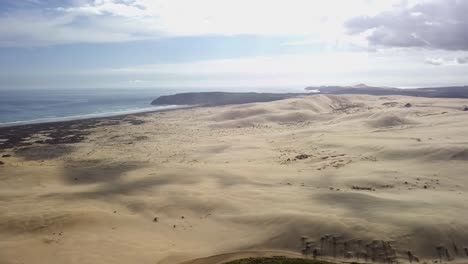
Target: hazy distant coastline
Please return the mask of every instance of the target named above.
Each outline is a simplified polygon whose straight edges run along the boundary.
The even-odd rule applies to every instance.
[[[352,86],[310,86],[305,88],[305,90],[310,91],[316,91],[321,94],[355,94],[378,95],[400,95],[421,97],[438,98],[468,98],[468,86],[461,86],[439,87],[427,87],[404,89],[400,88],[388,87],[380,87],[368,86],[364,84],[359,84]]]
[[[468,98],[468,86],[449,87],[421,88],[405,89],[389,87],[374,87],[363,84],[359,84],[354,86],[310,86],[305,88],[306,93],[255,93],[215,92],[201,92],[179,93],[171,95],[167,95],[161,96],[151,102],[152,105],[178,105],[182,104],[189,105],[202,105],[211,106],[235,104],[241,104],[259,102],[268,102],[290,98],[301,96],[317,94],[352,94],[375,95],[398,95],[422,97],[435,98]]]
[[[191,92],[189,93],[180,93],[172,95],[161,96],[150,103],[153,105],[203,105],[210,106],[234,104],[239,104],[261,102],[268,102],[291,98],[307,94],[305,93],[266,93],[244,92]]]
[[[350,86],[311,86],[304,88],[305,92],[292,93],[273,93],[251,92],[197,92],[177,93],[170,95],[162,95],[153,100],[146,104],[140,100],[140,104],[139,108],[124,110],[109,109],[108,111],[82,114],[71,114],[67,115],[61,112],[59,107],[53,110],[65,116],[51,116],[27,118],[21,118],[14,120],[0,122],[0,127],[5,127],[21,125],[59,122],[120,116],[149,112],[164,111],[186,107],[201,106],[213,106],[262,102],[268,102],[303,96],[307,96],[317,94],[352,94],[375,95],[380,96],[399,95],[434,98],[468,98],[468,86],[422,88],[400,89],[402,88],[368,86],[364,84]],[[32,108],[42,107],[40,99],[38,102],[30,101],[37,105]],[[6,116],[10,115],[8,108],[1,111]],[[76,100],[82,100],[78,96]],[[98,106],[98,102],[93,104]]]

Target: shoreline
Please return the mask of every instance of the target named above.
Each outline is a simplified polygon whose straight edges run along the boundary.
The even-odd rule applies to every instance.
[[[108,116],[92,117],[80,119],[34,123],[15,124],[10,126],[4,126],[0,125],[0,152],[3,150],[13,149],[19,147],[26,147],[35,144],[55,145],[58,144],[70,144],[79,143],[84,140],[86,136],[91,134],[88,130],[103,126],[110,126],[119,125],[126,122],[132,125],[139,125],[146,122],[136,117],[141,117],[154,113],[160,113],[185,109],[192,109],[198,106],[180,106],[182,107],[169,108],[140,112],[120,114]],[[44,135],[46,139],[31,140],[32,137],[39,134]]]
[[[59,117],[41,118],[29,120],[21,121],[14,121],[10,122],[0,123],[0,129],[3,128],[19,126],[28,125],[68,122],[84,120],[104,118],[123,116],[129,115],[149,113],[156,112],[168,111],[172,110],[189,108],[194,107],[189,105],[169,105],[165,106],[155,106],[146,108],[131,110],[127,110],[115,112],[97,113],[90,114],[78,115]]]
[[[196,92],[178,93],[161,96],[152,101],[150,105],[146,108],[113,112],[78,115],[59,117],[41,118],[29,120],[0,123],[0,128],[28,125],[52,123],[112,117],[163,111],[188,108],[201,105],[209,106],[232,105],[263,102],[267,102],[297,97],[322,94],[339,95],[350,95],[355,94],[377,96],[407,96],[429,98],[442,98],[465,99],[468,97],[468,86],[443,87],[407,89],[381,87],[373,87],[367,86],[358,88],[354,87],[338,86],[325,86],[323,87],[306,87],[304,92],[300,93],[269,93],[247,92]]]

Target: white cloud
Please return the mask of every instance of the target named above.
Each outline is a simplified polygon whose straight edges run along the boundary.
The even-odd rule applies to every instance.
[[[153,39],[161,37],[163,34],[160,29],[154,26],[155,22],[152,18],[148,18],[134,19],[126,17],[103,16],[99,17],[92,16],[88,17],[83,17],[73,13],[67,13],[51,16],[38,12],[19,12],[14,14],[0,17],[0,46],[39,46],[59,44],[82,43],[93,43],[122,42],[146,39]]]
[[[212,34],[231,35],[242,34],[265,35],[297,35],[316,38],[326,42],[358,42],[357,38],[348,36],[343,29],[343,21],[358,15],[373,15],[388,9],[401,2],[403,0],[349,0],[345,1],[337,0],[318,1],[308,0],[155,0],[95,0],[93,1],[75,1],[76,5],[33,10],[26,13],[19,11],[0,16],[0,45],[40,45],[82,42],[115,42],[144,39],[157,38],[162,35],[187,36]],[[49,23],[57,20],[59,23]],[[62,19],[67,22],[60,23]]]
[[[388,50],[371,53],[365,52],[329,52],[306,55],[291,55],[247,58],[207,60],[183,63],[156,64],[94,70],[90,73],[94,74],[119,77],[124,76],[131,76],[147,80],[146,85],[158,84],[177,86],[189,85],[194,86],[231,86],[239,85],[243,86],[268,85],[276,86],[283,85],[297,85],[301,86],[323,84],[328,85],[333,84],[348,85],[354,83],[366,83],[372,85],[401,86],[448,85],[458,85],[466,82],[466,78],[463,73],[468,70],[468,64],[454,64],[454,58],[450,61],[441,60],[447,68],[443,71],[420,58],[430,58],[429,54],[438,55],[446,54],[441,51],[434,54],[424,50],[410,51],[400,49],[398,50]],[[460,55],[460,52],[452,52],[453,57]],[[430,59],[433,64],[439,63],[437,59]]]
[[[249,34],[254,35],[291,35],[304,37],[304,42],[291,43],[291,45],[301,45],[317,41],[321,43],[335,43],[366,48],[373,45],[389,47],[431,47],[447,49],[466,49],[466,17],[463,12],[466,6],[466,1],[422,0],[296,0],[113,0],[81,0],[79,1],[64,1],[73,5],[48,8],[38,5],[37,9],[26,12],[19,10],[0,15],[0,45],[4,46],[19,45],[28,46],[85,42],[120,42],[145,39],[152,39],[164,36],[227,35]]]
[[[457,63],[460,64],[467,64],[468,62],[468,56],[466,57],[461,57],[456,59]]]
[[[465,15],[468,8],[468,1],[458,0],[434,0],[430,1],[425,1],[412,6],[407,6],[393,9],[387,12],[382,12],[374,16],[358,16],[348,21],[346,25],[350,33],[357,34],[365,34],[370,44],[385,47],[420,47],[436,49],[453,50],[468,50],[468,32],[466,29],[468,22],[468,16]]]
[[[338,52],[334,51],[311,54],[252,57],[248,58],[203,60],[190,62],[152,64],[102,68],[95,67],[39,73],[25,73],[17,78],[12,78],[7,74],[0,74],[0,83],[5,86],[17,81],[28,87],[36,87],[41,84],[53,87],[75,87],[77,83],[82,87],[187,87],[257,87],[261,86],[268,87],[286,86],[301,89],[306,86],[313,85],[347,85],[359,83],[365,83],[369,85],[399,86],[406,87],[464,85],[467,81],[468,64],[454,63],[455,58],[468,58],[466,53],[453,51],[449,52],[424,50],[392,49],[386,49],[371,53],[367,52]],[[428,58],[435,62],[442,61],[444,66],[436,67],[427,63],[424,58]]]
[[[361,15],[375,15],[394,6],[407,1],[399,0],[349,0],[345,1],[339,0],[329,0],[325,1],[315,0],[198,0],[136,0],[137,5],[145,7],[145,15],[158,17],[159,26],[166,33],[172,35],[204,35],[209,34],[232,35],[242,34],[261,35],[294,35],[316,40],[325,43],[350,43],[356,45],[367,45],[363,38],[347,34],[343,26],[344,22],[353,17]]]
[[[447,61],[442,58],[426,58],[426,63],[431,65],[438,66],[443,65],[447,63]]]
[[[431,65],[440,66],[450,66],[466,64],[468,63],[468,57],[448,58],[439,57],[433,58],[435,57],[428,57],[430,58],[426,58],[426,63]]]
[[[129,17],[140,17],[150,15],[147,11],[145,7],[134,1],[97,0],[93,1],[95,2],[90,3],[86,3],[82,5],[75,6],[64,8],[66,7],[58,7],[57,10],[76,14],[87,15],[104,15],[109,14],[114,16]]]

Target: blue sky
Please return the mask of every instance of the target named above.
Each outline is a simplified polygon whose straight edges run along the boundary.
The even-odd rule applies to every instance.
[[[44,88],[201,87],[301,86],[366,83],[373,85],[399,86],[406,87],[468,84],[468,34],[466,30],[468,20],[464,14],[468,11],[468,1],[446,0],[347,0],[330,0],[326,1],[300,0],[78,0],[59,1],[30,0],[1,0],[0,6],[0,89]]]

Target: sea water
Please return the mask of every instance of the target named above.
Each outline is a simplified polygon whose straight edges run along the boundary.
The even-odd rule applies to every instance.
[[[180,88],[112,89],[34,89],[26,90],[22,89],[14,90],[0,90],[0,126],[7,126],[26,123],[38,123],[80,119],[118,115],[142,112],[164,110],[174,108],[187,107],[185,106],[152,106],[151,102],[160,96],[184,92],[218,91],[235,92],[244,91],[255,92],[303,92],[303,87],[277,87],[273,88],[269,87],[258,87],[242,88],[231,87],[227,88]]]
[[[66,120],[78,119],[107,116],[148,111],[154,111],[177,107],[175,106],[152,106],[151,101],[162,95],[174,93],[174,90],[154,89],[34,89],[30,90],[6,90],[0,91],[0,125],[4,126],[23,123],[35,123]]]

